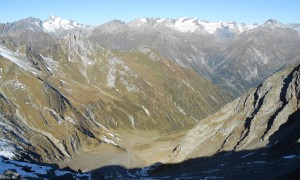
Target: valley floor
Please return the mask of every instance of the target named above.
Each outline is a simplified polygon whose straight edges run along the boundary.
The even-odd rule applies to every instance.
[[[158,162],[163,162],[171,154],[173,150],[182,138],[184,134],[183,132],[169,135],[162,135],[158,132],[143,132],[133,131],[129,133],[127,132],[119,132],[118,136],[123,138],[118,142],[122,147],[118,148],[114,146],[107,144],[102,144],[97,147],[93,149],[66,160],[62,162],[58,162],[59,166],[63,168],[68,166],[75,170],[79,169],[83,172],[87,172],[106,166],[116,165],[117,166],[121,166],[125,168],[139,168],[151,165]]]

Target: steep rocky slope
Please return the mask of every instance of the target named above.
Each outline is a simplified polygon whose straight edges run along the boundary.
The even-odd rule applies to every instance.
[[[216,113],[200,121],[186,136],[173,154],[172,161],[177,162],[187,159],[198,157],[211,156],[217,153],[225,151],[232,151],[253,150],[271,146],[278,154],[291,153],[295,153],[299,155],[299,140],[300,136],[299,111],[300,88],[299,86],[300,64],[294,67],[289,68],[274,75],[269,78],[263,83],[251,90],[241,97],[228,104]]]
[[[250,90],[244,95],[229,103],[214,114],[202,120],[191,130],[187,134],[180,143],[173,151],[164,164],[158,163],[152,165],[141,169],[129,169],[131,170],[110,168],[121,173],[116,175],[111,175],[116,178],[138,178],[171,179],[241,179],[299,179],[300,161],[300,108],[299,104],[300,96],[300,89],[299,85],[300,79],[300,65],[298,64],[277,73],[269,78],[257,87]],[[103,169],[99,169],[93,173],[105,174]]]
[[[133,131],[136,134],[153,131],[153,136],[160,136],[186,130],[192,127],[198,120],[214,112],[230,99],[208,81],[189,69],[183,68],[160,56],[152,50],[146,47],[142,47],[125,52],[107,50],[98,45],[87,40],[80,34],[66,36],[52,45],[37,49],[11,39],[14,43],[3,41],[0,47],[1,60],[0,65],[1,71],[0,90],[1,114],[0,121],[1,153],[39,161],[50,162],[59,161],[100,147],[107,148],[111,145],[117,154],[121,152],[130,156],[137,161],[144,161],[134,152],[130,152],[130,135]]]

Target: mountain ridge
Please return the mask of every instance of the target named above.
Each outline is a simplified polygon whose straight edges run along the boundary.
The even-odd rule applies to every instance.
[[[297,148],[297,145],[287,143],[285,137],[288,136],[292,137],[294,136],[299,138],[296,131],[289,131],[288,128],[300,128],[297,126],[288,126],[292,123],[298,123],[295,117],[289,122],[292,117],[299,112],[299,94],[300,90],[298,85],[300,69],[300,65],[297,64],[279,72],[270,77],[260,85],[250,90],[244,95],[229,103],[222,108],[216,113],[203,120],[194,128],[187,135],[174,153],[174,158],[175,162],[181,161],[187,158],[206,156],[212,155],[218,152],[227,151],[232,151],[249,150],[261,148],[268,146],[280,146],[280,144],[287,144],[284,148],[286,152],[280,153],[287,153],[289,149]],[[273,139],[274,134],[278,134],[278,139]],[[287,132],[279,134],[278,130]],[[271,141],[276,144],[270,144]],[[205,149],[201,148],[205,145]]]

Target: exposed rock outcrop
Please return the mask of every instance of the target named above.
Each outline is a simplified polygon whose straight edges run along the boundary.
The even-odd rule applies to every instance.
[[[228,104],[216,113],[202,120],[189,132],[175,151],[171,161],[178,162],[188,159],[198,157],[212,156],[217,153],[225,151],[231,151],[252,150],[272,146],[276,151],[281,152],[292,150],[299,145],[300,131],[299,132],[300,124],[299,118],[300,98],[300,65],[284,70],[270,77],[264,82],[241,97]]]

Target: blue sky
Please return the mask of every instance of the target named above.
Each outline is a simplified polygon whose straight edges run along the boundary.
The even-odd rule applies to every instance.
[[[51,15],[56,15],[66,19],[71,19],[83,24],[96,25],[115,19],[119,19],[125,21],[133,20],[137,18],[150,17],[175,18],[184,17],[198,17],[199,19],[211,21],[234,21],[248,23],[262,23],[268,19],[272,18],[284,23],[300,23],[300,0],[0,0],[0,22],[4,23],[16,21],[30,16],[39,18],[44,21]]]

